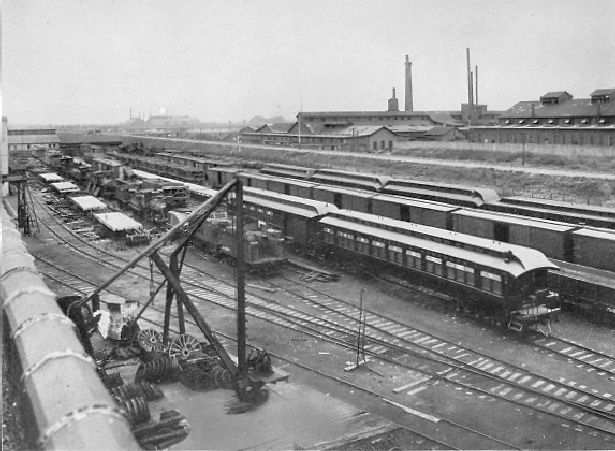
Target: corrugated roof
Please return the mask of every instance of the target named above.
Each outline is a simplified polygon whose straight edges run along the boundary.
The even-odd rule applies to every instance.
[[[108,213],[100,213],[94,215],[97,220],[108,228],[113,231],[119,231],[132,230],[141,228],[141,224],[135,221],[131,218],[124,214],[119,212],[112,212]]]

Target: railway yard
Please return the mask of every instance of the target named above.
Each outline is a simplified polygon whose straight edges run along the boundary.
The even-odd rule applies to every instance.
[[[241,448],[300,449],[615,449],[615,213],[612,208],[577,205],[498,195],[493,189],[380,176],[361,172],[280,164],[259,165],[191,152],[134,152],[140,147],[128,144],[122,153],[79,159],[50,151],[29,169],[26,193],[7,201],[31,233],[22,236],[40,274],[58,298],[74,296],[65,312],[76,322],[84,346],[121,409],[141,447],[151,449],[237,449]],[[151,383],[165,394],[137,405],[108,383],[111,378]],[[242,322],[238,299],[245,297],[246,334],[239,332]],[[90,324],[92,311],[99,311],[99,319]],[[74,307],[82,317],[70,316]]]

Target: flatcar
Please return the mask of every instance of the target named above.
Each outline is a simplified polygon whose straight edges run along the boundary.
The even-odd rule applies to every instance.
[[[319,242],[321,249],[332,255],[340,255],[344,258],[363,258],[380,266],[384,263],[436,282],[444,289],[457,295],[462,294],[464,299],[506,327],[519,331],[536,324],[549,324],[558,310],[558,296],[547,288],[548,270],[556,268],[542,253],[529,248],[496,242],[424,226],[412,225],[399,221],[383,224],[384,218],[366,214],[354,215],[337,212],[320,219]]]
[[[248,271],[269,274],[277,270],[286,264],[287,260],[285,256],[284,241],[281,231],[270,227],[263,227],[256,222],[247,220],[245,224],[243,246],[244,261]],[[234,264],[237,256],[236,223],[236,218],[227,214],[223,208],[219,208],[202,225],[193,236],[193,241],[197,248],[201,249],[229,263]],[[185,216],[180,212],[173,212],[168,216],[171,224],[181,221]]]

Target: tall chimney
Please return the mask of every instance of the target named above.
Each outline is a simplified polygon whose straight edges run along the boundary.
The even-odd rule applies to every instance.
[[[471,68],[470,53],[470,48],[466,48],[467,58],[467,75],[468,97],[468,105],[469,107],[473,106],[474,102],[473,101],[473,88]]]
[[[477,105],[479,104],[478,89],[478,67],[476,64],[475,69],[474,75],[475,81],[475,87],[474,96],[475,104]]]
[[[413,112],[413,98],[412,75],[412,64],[409,60],[407,53],[405,56],[405,106],[403,110]]]

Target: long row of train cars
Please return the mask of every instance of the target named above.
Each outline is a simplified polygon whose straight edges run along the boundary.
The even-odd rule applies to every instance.
[[[601,315],[606,311],[612,311],[615,297],[615,282],[608,283],[611,272],[592,270],[599,275],[588,277],[577,266],[563,261],[575,262],[584,265],[614,269],[615,242],[610,231],[550,221],[531,220],[522,216],[459,207],[450,204],[454,202],[464,205],[495,205],[499,201],[487,190],[457,187],[453,185],[431,184],[416,182],[422,187],[414,189],[417,195],[431,196],[423,200],[411,199],[406,185],[413,185],[412,181],[403,181],[401,192],[387,194],[382,192],[382,185],[388,181],[343,171],[326,170],[319,172],[299,167],[276,165],[263,168],[260,173],[248,172],[227,165],[211,166],[207,171],[207,178],[212,186],[216,187],[237,176],[248,186],[258,187],[280,194],[290,195],[301,198],[301,202],[314,200],[346,210],[351,210],[464,233],[490,239],[533,247],[556,259],[556,263],[567,271],[550,271],[549,284],[560,291],[564,298]],[[597,209],[592,213],[600,213],[600,219],[608,219],[608,209],[604,215]],[[430,199],[447,199],[448,204]],[[562,205],[562,212],[573,207]],[[519,201],[528,203],[535,207],[532,200]],[[338,185],[328,185],[323,182],[334,183]],[[389,183],[388,188],[392,190],[393,185]]]
[[[479,237],[530,247],[542,252],[551,258],[594,268],[615,271],[615,232],[611,230],[529,217],[513,214],[462,207],[441,202],[415,199],[404,196],[405,192],[399,193],[380,193],[357,188],[331,185],[310,181],[280,177],[230,168],[210,168],[210,181],[214,181],[214,187],[225,183],[237,176],[246,185],[284,194],[331,203],[340,209],[373,214],[403,221],[441,228]],[[468,194],[473,190],[467,189]]]
[[[360,259],[381,269],[385,265],[410,278],[418,277],[437,283],[442,290],[453,292],[466,304],[474,306],[505,326],[518,330],[537,324],[548,324],[559,309],[558,297],[547,288],[548,270],[556,267],[540,252],[523,247],[465,235],[441,229],[385,218],[375,215],[340,210],[328,203],[247,187],[244,194],[244,210],[247,218],[280,230],[284,233],[286,242],[320,255],[347,261]]]

